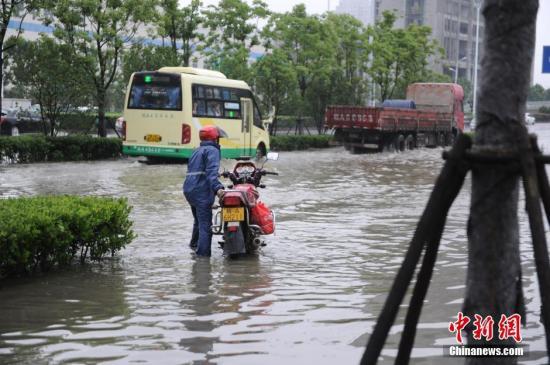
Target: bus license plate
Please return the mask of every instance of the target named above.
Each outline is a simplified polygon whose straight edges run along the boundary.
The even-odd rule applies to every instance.
[[[238,221],[244,221],[244,210],[243,206],[238,208],[223,208],[222,211],[223,221],[227,222]]]
[[[154,134],[148,134],[145,136],[145,140],[148,142],[160,142],[162,139],[160,135]]]

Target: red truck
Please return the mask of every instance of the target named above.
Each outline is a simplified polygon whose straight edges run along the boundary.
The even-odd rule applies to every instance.
[[[434,147],[452,144],[457,135],[464,130],[464,120],[463,103],[464,93],[461,85],[450,83],[415,83],[408,86],[407,91],[407,100],[387,100],[379,107],[349,106],[328,106],[325,113],[325,128],[334,129],[335,140],[343,144],[345,148],[355,153],[374,151],[402,151],[423,146]]]

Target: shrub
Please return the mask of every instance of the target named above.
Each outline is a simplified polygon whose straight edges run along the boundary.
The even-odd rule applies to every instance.
[[[115,158],[121,156],[122,141],[117,138],[97,138],[85,135],[54,137],[46,137],[38,135],[24,135],[26,136],[8,137],[0,137],[0,159],[6,159],[11,162],[28,163],[33,162],[56,161],[69,161],[92,160]]]
[[[30,273],[39,269],[45,271],[55,266],[60,267],[68,265],[78,258],[82,264],[88,258],[93,261],[100,261],[107,252],[112,255],[123,248],[135,238],[129,216],[131,210],[125,199],[90,197],[58,196],[47,196],[43,197],[0,199],[0,277],[17,274]]]
[[[270,137],[270,145],[272,150],[277,151],[281,151],[304,150],[310,148],[326,148],[330,147],[331,136],[327,135],[308,135],[306,136],[302,135],[300,136],[296,135],[294,136],[274,136]]]

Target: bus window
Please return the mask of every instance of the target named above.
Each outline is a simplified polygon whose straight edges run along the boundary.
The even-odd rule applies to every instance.
[[[240,103],[234,102],[225,102],[224,105],[224,111],[225,109],[224,116],[227,118],[231,118],[231,119],[235,118],[239,118],[241,117],[240,110]]]
[[[202,85],[193,85],[192,89],[193,101],[193,117],[210,117],[230,119],[241,119],[240,102],[240,97],[247,95],[248,90],[244,90],[220,87],[214,87]]]
[[[222,107],[221,102],[215,101],[207,101],[207,114],[208,116],[221,117],[222,115]]]
[[[204,100],[195,100],[193,103],[193,114],[194,116],[199,115],[204,115],[205,113],[206,107],[205,109],[205,104]]]
[[[155,73],[139,73],[134,75],[128,101],[128,109],[141,109],[164,110],[182,110],[182,103],[181,80],[179,75]]]
[[[254,124],[255,126],[263,129],[263,124],[262,122],[261,115],[255,101],[254,102]]]

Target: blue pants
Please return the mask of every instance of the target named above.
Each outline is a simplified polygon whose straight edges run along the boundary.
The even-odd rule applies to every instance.
[[[191,246],[195,243],[197,244],[196,253],[200,256],[211,256],[212,222],[212,203],[208,204],[204,204],[203,202],[198,202],[192,197],[185,194],[185,196],[191,206],[191,210],[194,218]]]

